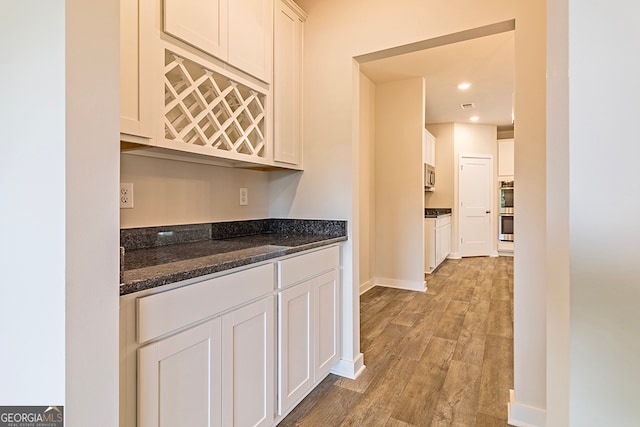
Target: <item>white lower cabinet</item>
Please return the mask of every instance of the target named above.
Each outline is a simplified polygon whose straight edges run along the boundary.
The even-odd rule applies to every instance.
[[[338,262],[339,250],[335,247],[283,261],[280,267],[281,287],[287,285],[286,278],[300,278],[300,266],[305,265],[307,277],[278,293],[279,302],[278,393],[278,415],[284,415],[322,379],[328,374],[339,358],[338,303],[339,299]]]
[[[121,342],[121,366],[120,425],[145,427],[172,426],[273,426],[324,378],[339,359],[339,249],[338,245],[308,252],[239,271],[162,291],[151,290],[122,297],[120,302]]]
[[[271,426],[274,414],[274,307],[273,296],[268,297],[233,311],[223,316],[138,349],[138,413],[140,426]]]
[[[425,218],[425,273],[430,274],[445,260],[450,253],[450,245],[451,227],[450,223],[451,215],[434,218]]]

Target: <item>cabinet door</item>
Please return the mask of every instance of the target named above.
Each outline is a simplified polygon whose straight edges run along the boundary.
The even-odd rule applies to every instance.
[[[423,131],[423,162],[435,167],[435,137],[425,129]]]
[[[271,296],[233,311],[222,317],[222,371],[223,387],[222,406],[223,426],[270,426],[274,418],[274,396],[275,392],[274,379],[274,300]],[[196,425],[184,423],[180,425]]]
[[[224,61],[228,59],[227,22],[228,0],[164,0],[164,22],[163,31],[187,43]]]
[[[190,425],[197,426],[221,426],[221,398],[220,319],[218,318],[175,335],[138,349],[138,426],[146,427]]]
[[[498,176],[514,176],[514,139],[509,139],[507,140],[498,140]]]
[[[450,223],[443,226],[443,231],[441,232],[441,236],[442,262],[450,254],[451,250],[450,251],[451,241],[451,227]]]
[[[436,262],[435,263],[436,267],[439,265],[442,259],[442,255],[443,249],[442,244],[443,240],[442,235],[442,227],[437,226],[435,230],[435,242],[436,254],[435,258]]]
[[[339,336],[338,331],[338,283],[337,270],[334,270],[314,279],[313,290],[314,294],[315,330],[315,364],[314,369],[315,379],[318,380],[328,373],[335,364],[339,358],[338,345],[338,340]]]
[[[435,219],[430,218],[426,218],[424,223],[425,241],[425,273],[430,273],[437,267],[436,261],[437,261],[436,257],[437,253],[436,250]]]
[[[152,114],[150,94],[152,90],[152,80],[148,77],[151,73],[149,67],[153,50],[149,45],[147,38],[150,31],[150,23],[148,19],[144,19],[145,5],[140,5],[138,0],[120,0],[120,7],[120,131],[123,135],[120,139],[127,140],[128,135],[150,139],[152,134]]]
[[[303,23],[298,14],[282,1],[278,0],[275,19],[274,66],[274,160],[295,165],[300,164],[302,151],[301,116],[302,99],[301,95],[302,63],[302,29]]]
[[[268,83],[271,82],[273,43],[273,0],[231,0],[228,4],[228,59],[230,64]]]
[[[313,384],[314,380],[313,363],[313,315],[312,292],[309,280],[308,281],[301,284],[285,290],[279,294],[279,375],[278,386],[279,394],[278,411],[279,415],[284,414],[298,399],[304,395]]]

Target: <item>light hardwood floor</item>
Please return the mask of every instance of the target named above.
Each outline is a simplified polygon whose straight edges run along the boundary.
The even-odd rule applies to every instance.
[[[361,296],[361,349],[364,354],[366,369],[355,381],[330,375],[278,425],[287,426],[506,426],[509,390],[513,387],[513,259],[508,257],[490,258],[479,257],[445,261],[435,274],[428,276],[428,290],[424,293],[376,287]]]

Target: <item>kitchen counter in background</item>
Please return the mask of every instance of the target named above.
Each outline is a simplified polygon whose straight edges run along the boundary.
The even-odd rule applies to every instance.
[[[438,216],[449,215],[453,212],[451,208],[425,208],[425,218],[437,218]]]
[[[231,269],[290,254],[347,240],[347,221],[280,219],[253,220],[142,228],[122,229],[120,233],[121,245],[124,249],[120,295],[124,295],[139,291]]]

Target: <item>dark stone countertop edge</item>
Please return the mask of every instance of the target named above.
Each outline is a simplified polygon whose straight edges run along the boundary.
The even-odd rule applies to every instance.
[[[161,286],[225,271],[276,258],[345,241],[347,240],[347,236],[340,236],[336,237],[328,237],[323,240],[291,247],[275,246],[270,250],[264,253],[257,255],[244,256],[240,255],[235,259],[222,262],[212,262],[211,264],[188,270],[181,270],[170,273],[165,273],[143,279],[132,280],[126,281],[120,285],[120,296],[122,296],[141,291],[156,288]]]
[[[442,216],[446,216],[452,214],[452,209],[450,208],[425,208],[425,218],[436,218]]]

